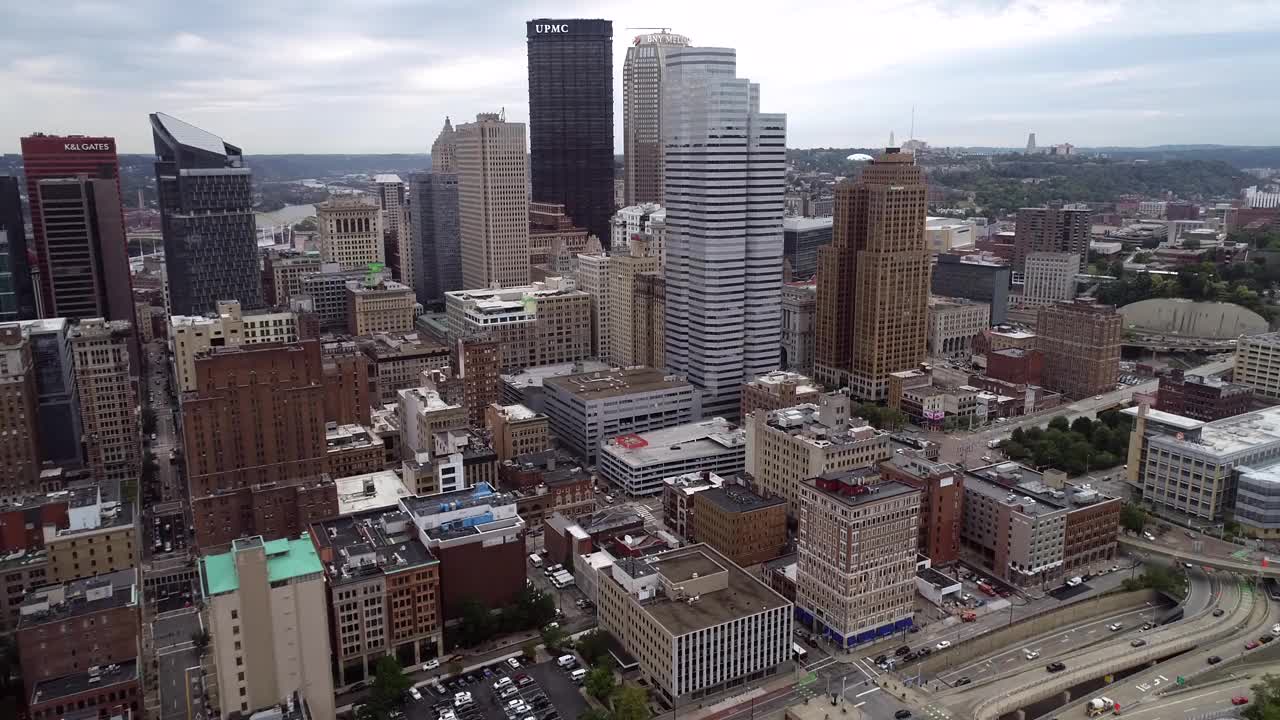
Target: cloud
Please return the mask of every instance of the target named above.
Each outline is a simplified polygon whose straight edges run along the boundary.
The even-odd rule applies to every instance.
[[[7,112],[0,114],[0,150],[16,150],[18,137],[33,130],[111,134],[128,150],[146,152],[151,148],[147,112],[171,111],[254,152],[419,152],[429,146],[445,115],[464,121],[476,112],[505,108],[510,120],[528,121],[524,21],[538,17],[605,17],[615,23],[615,144],[621,147],[621,72],[626,50],[640,26],[667,25],[699,44],[736,47],[739,75],[760,83],[763,110],[788,113],[789,146],[878,145],[892,129],[905,138],[915,106],[916,135],[936,144],[1020,145],[1030,130],[1045,140],[1085,145],[1190,142],[1280,144],[1280,94],[1260,92],[1257,79],[1280,76],[1280,16],[1268,0],[930,0],[817,0],[783,7],[772,0],[543,1],[511,0],[480,5],[462,0],[234,0],[204,5],[159,0],[82,0],[69,6],[24,2],[8,9],[0,42],[0,72]]]

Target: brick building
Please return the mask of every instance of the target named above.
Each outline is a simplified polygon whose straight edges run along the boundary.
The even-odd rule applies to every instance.
[[[816,403],[821,393],[821,388],[810,378],[800,373],[779,370],[755,378],[742,386],[740,412],[743,419],[756,410],[774,410],[791,407],[806,403]]]
[[[1020,385],[1040,385],[1043,377],[1044,356],[1041,351],[1033,349],[1009,348],[991,352],[986,355],[987,368],[985,373],[987,377],[1009,383]]]
[[[1249,411],[1252,398],[1252,388],[1244,384],[1225,382],[1221,378],[1199,375],[1185,375],[1181,369],[1173,369],[1170,375],[1160,378],[1156,409],[1173,414],[1204,421],[1212,421],[1243,414]]]
[[[548,417],[534,412],[524,405],[501,405],[494,403],[486,409],[485,426],[491,435],[494,449],[500,462],[512,459],[518,456],[545,451],[548,447]]]
[[[958,561],[960,553],[960,533],[963,517],[964,476],[957,467],[904,453],[880,464],[881,477],[898,481],[918,489],[921,493],[918,552],[929,558],[934,566],[946,566]]]
[[[1115,391],[1118,378],[1122,329],[1122,317],[1113,306],[1078,301],[1071,303],[1059,303],[1042,307],[1038,311],[1036,348],[1044,353],[1043,378],[1045,386],[1074,399]]]
[[[370,424],[370,402],[376,397],[377,389],[371,374],[372,362],[355,341],[343,338],[324,341],[321,346],[324,395],[324,416],[326,421],[341,425],[352,424]]]
[[[21,325],[15,323],[0,325],[0,432],[7,440],[0,444],[0,501],[20,498],[39,490],[41,457],[37,411],[38,395],[32,346]]]
[[[743,485],[726,483],[720,487],[693,494],[695,536],[699,542],[709,545],[739,566],[744,567],[775,558],[783,552],[787,542],[787,503],[782,497],[765,498],[754,493]]]
[[[575,520],[557,512],[544,521],[544,545],[547,551],[547,562],[570,565],[575,556],[589,554],[603,545],[606,541],[629,534],[633,535],[644,533],[644,519],[628,508],[607,508],[591,514],[580,516]]]

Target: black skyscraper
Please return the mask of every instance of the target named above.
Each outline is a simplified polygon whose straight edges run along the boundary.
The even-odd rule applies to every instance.
[[[614,210],[613,78],[612,23],[606,20],[566,20],[538,19],[527,22],[529,90],[530,169],[533,201],[564,204],[577,226],[584,227],[607,247],[610,239],[610,219]]]
[[[17,178],[10,176],[0,176],[0,234],[0,291],[0,321],[12,321],[36,318],[36,309],[33,286],[28,258],[28,245]]]
[[[238,300],[246,310],[263,306],[250,173],[244,166],[241,149],[208,132],[163,113],[150,115],[157,158],[156,173],[165,249],[168,288],[172,314],[201,315],[213,310],[218,300]]]

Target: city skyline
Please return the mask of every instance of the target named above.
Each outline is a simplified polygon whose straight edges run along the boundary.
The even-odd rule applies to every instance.
[[[910,137],[913,105],[915,136],[937,145],[1022,146],[1032,130],[1042,145],[1068,141],[1078,146],[1202,143],[1280,144],[1269,118],[1280,114],[1280,99],[1252,92],[1244,67],[1280,69],[1280,50],[1271,42],[1280,20],[1251,0],[1204,6],[1186,2],[1175,11],[1152,13],[1146,3],[1061,2],[1042,5],[1019,1],[939,2],[909,5],[893,2],[861,4],[855,9],[819,2],[763,23],[761,12],[724,13],[720,7],[657,2],[640,10],[615,2],[580,4],[508,2],[482,13],[380,3],[355,13],[341,3],[305,10],[274,5],[212,11],[102,2],[78,4],[55,14],[41,5],[11,8],[0,81],[16,111],[0,119],[0,150],[16,153],[18,137],[34,132],[113,134],[124,153],[148,153],[147,113],[162,110],[222,131],[260,153],[315,152],[426,152],[439,118],[504,108],[513,123],[528,119],[527,68],[523,24],[534,17],[601,18],[614,22],[614,152],[621,153],[621,69],[627,48],[644,27],[666,26],[704,46],[737,47],[743,73],[773,89],[763,101],[792,115],[792,146],[879,146],[893,130],[899,139]],[[850,30],[910,24],[917,47],[908,57],[892,51],[894,33]],[[142,35],[156,40],[141,47],[130,42]],[[421,27],[437,29],[424,39]]]

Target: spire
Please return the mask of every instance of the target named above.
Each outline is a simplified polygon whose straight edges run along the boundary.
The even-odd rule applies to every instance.
[[[894,132],[891,130],[889,138],[889,143],[887,147],[896,147]]]
[[[449,116],[446,116],[444,127],[442,131],[444,133],[453,133],[453,128]]]

